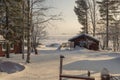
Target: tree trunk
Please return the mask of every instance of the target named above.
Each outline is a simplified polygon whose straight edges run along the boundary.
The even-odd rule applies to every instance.
[[[113,36],[113,50],[116,51],[116,47],[115,49],[116,45],[115,40],[115,36]]]
[[[31,48],[30,39],[30,35],[28,33],[28,38],[27,42],[28,40],[27,45],[27,57],[26,62],[29,63],[30,63],[30,58]]]
[[[9,43],[8,41],[6,44],[6,58],[10,58],[9,51],[10,53],[10,48]]]
[[[88,34],[88,9],[86,9],[86,22],[85,29],[85,33]]]
[[[119,51],[119,38],[117,34],[117,51]]]
[[[24,59],[24,37],[22,40],[22,59]]]
[[[27,39],[27,55],[26,62],[29,63],[30,63],[30,59],[31,47],[31,43],[30,39],[31,41],[31,36],[30,35],[31,31],[30,18],[30,2],[31,1],[27,0],[28,8],[28,16],[27,14],[28,20],[28,24],[27,28],[28,26]]]
[[[95,0],[93,0],[93,6],[94,4],[93,8],[94,6],[93,15],[94,20],[92,21],[94,21],[93,24],[93,36],[95,36],[95,32],[96,24],[96,13],[95,15],[96,11],[95,13],[96,9],[96,4]]]
[[[25,6],[24,8],[25,5],[23,0],[22,1],[22,10],[23,8],[22,13],[22,15],[23,19],[22,17],[23,21],[23,25],[22,23],[23,28],[22,35],[23,33],[22,38],[22,59],[24,59],[24,45],[25,47],[24,40],[25,34],[24,33],[25,29],[24,31],[25,24],[24,26],[25,23],[24,22],[25,17],[24,16],[25,12],[24,14]]]
[[[36,55],[38,54],[37,48],[35,44],[33,47]]]
[[[102,49],[104,50],[106,45],[106,37],[103,36],[103,45]]]
[[[109,24],[109,5],[108,4],[109,0],[107,0],[106,13],[106,46],[104,47],[108,48],[109,46],[109,40],[108,36],[109,36],[108,30]]]
[[[8,22],[9,15],[8,17],[9,12],[8,7],[6,3],[6,0],[3,0],[5,4],[6,16],[6,26],[5,24],[6,28],[7,32],[8,31],[9,25],[9,20]],[[10,58],[9,53],[9,43],[8,32],[7,33],[6,31],[6,36],[7,40],[6,41],[6,58]]]

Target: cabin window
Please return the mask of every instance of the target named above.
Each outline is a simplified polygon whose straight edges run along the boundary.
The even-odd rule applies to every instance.
[[[4,43],[2,43],[2,51],[6,51],[6,44]],[[14,50],[14,44],[10,44],[10,50]]]
[[[6,44],[4,43],[2,43],[2,51],[6,51]]]
[[[80,47],[85,47],[86,45],[86,41],[80,41],[79,44]]]
[[[10,44],[10,50],[14,50],[14,44]]]

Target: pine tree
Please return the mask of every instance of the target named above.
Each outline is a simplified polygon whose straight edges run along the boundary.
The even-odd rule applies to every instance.
[[[79,23],[83,26],[82,28],[83,32],[81,33],[88,33],[88,6],[86,2],[86,0],[77,0],[75,3],[78,5],[74,7],[74,11],[76,14],[78,18]]]
[[[111,22],[115,21],[113,13],[114,10],[118,10],[118,7],[116,7],[120,4],[119,3],[118,4],[119,0],[103,0],[100,2],[98,2],[100,8],[99,12],[100,10],[100,15],[102,19],[100,20],[104,20],[102,21],[106,22],[106,33],[105,31],[106,35],[106,39],[105,48],[108,48],[109,47],[108,43],[109,45],[110,34],[111,36],[109,29],[110,31],[110,26],[112,25]]]
[[[2,8],[2,13],[3,11],[4,16],[1,17],[5,18],[3,22],[2,21],[2,26],[1,31],[2,29],[2,34],[6,40],[6,45],[7,43],[6,50],[6,57],[9,58],[9,54],[10,44],[13,43],[20,41],[19,42],[21,41],[21,36],[22,36],[21,32],[23,31],[23,28],[21,24],[22,24],[22,15],[21,11],[22,13],[21,4],[21,0],[11,0],[13,1],[9,0],[2,0],[2,4],[3,4],[0,8]]]

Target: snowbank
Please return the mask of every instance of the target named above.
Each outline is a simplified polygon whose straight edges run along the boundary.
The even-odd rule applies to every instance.
[[[13,73],[24,70],[26,68],[24,66],[17,63],[12,62],[8,61],[4,61],[0,63],[0,72],[5,72],[9,74]]]
[[[3,60],[8,61],[8,60],[12,62],[23,63],[26,69],[18,73],[10,74],[1,74],[0,77],[1,77],[0,80],[58,80],[59,78],[59,73],[60,59],[60,55],[64,55],[65,56],[63,64],[63,68],[66,74],[82,75],[86,74],[85,70],[87,70],[92,71],[92,72],[91,76],[96,77],[96,80],[101,80],[97,78],[101,77],[100,76],[100,73],[103,68],[107,68],[112,75],[114,75],[111,73],[115,73],[116,75],[120,75],[120,62],[119,64],[120,58],[120,53],[116,53],[104,51],[95,51],[84,49],[85,48],[70,50],[56,50],[56,47],[46,47],[42,48],[42,47],[37,49],[40,51],[38,53],[40,54],[36,55],[32,54],[31,57],[31,63],[29,64],[24,64],[25,61],[21,59],[21,54],[10,54],[11,58],[10,59],[2,58],[0,59]],[[7,69],[8,68],[12,68],[12,69],[14,73],[15,72],[14,69],[20,70],[19,69],[19,68],[16,68],[16,64],[12,63],[13,64],[7,65],[10,63],[8,62],[7,64],[2,67],[3,69],[4,67],[6,71]],[[85,71],[81,73],[81,70]],[[9,67],[7,66],[11,66]],[[1,67],[0,69],[1,71]],[[12,72],[11,70],[10,72]],[[26,57],[26,54],[25,55]],[[20,68],[21,69],[21,66]]]

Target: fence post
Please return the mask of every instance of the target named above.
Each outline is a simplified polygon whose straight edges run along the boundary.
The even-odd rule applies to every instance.
[[[60,66],[59,71],[60,69],[59,74],[59,80],[62,80],[62,76],[61,78],[62,72],[63,60],[63,58],[66,58],[62,55],[60,55]]]
[[[110,80],[110,76],[109,72],[107,68],[103,68],[101,72],[101,80]]]
[[[91,75],[90,71],[88,71],[88,77],[92,76]]]

